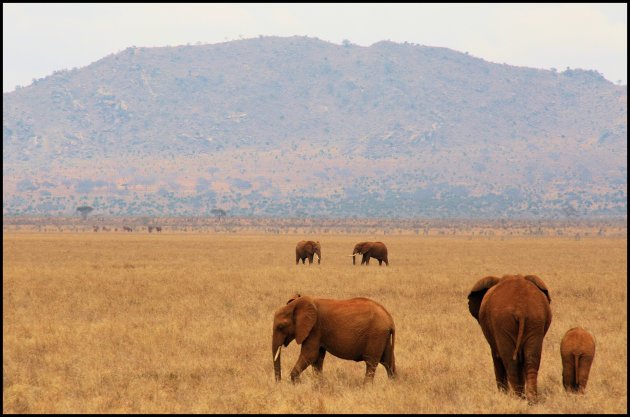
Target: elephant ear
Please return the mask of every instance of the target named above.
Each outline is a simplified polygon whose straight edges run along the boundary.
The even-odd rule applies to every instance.
[[[501,278],[496,277],[492,276],[487,276],[477,281],[471,290],[468,296],[468,302],[469,310],[471,314],[475,319],[479,320],[479,311],[483,298],[488,290],[493,286],[500,282]]]
[[[523,278],[533,283],[544,293],[548,300],[549,304],[551,303],[550,294],[549,296],[549,291],[546,285],[538,276],[534,275],[528,275]]]
[[[299,293],[297,293],[292,296],[291,297],[287,302],[286,304],[288,304],[301,296]]]
[[[294,313],[295,337],[297,344],[302,344],[304,340],[308,337],[317,320],[317,308],[310,297],[300,297],[293,301],[295,302]]]

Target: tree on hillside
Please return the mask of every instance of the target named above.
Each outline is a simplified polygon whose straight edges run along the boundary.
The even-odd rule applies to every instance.
[[[81,207],[77,207],[76,211],[78,211],[81,215],[83,220],[85,220],[86,219],[88,214],[93,211],[93,208],[89,206],[79,206]]]

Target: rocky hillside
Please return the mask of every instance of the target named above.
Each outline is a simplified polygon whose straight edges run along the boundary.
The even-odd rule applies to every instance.
[[[627,86],[616,86],[594,71],[570,69],[561,72],[491,63],[450,49],[381,41],[369,47],[333,44],[306,37],[265,37],[209,45],[127,49],[79,69],[63,70],[3,96],[3,214],[72,214],[78,205],[91,205],[97,213],[112,215],[209,215],[214,208],[225,209],[228,214],[333,217],[534,217],[625,216],[627,212]]]

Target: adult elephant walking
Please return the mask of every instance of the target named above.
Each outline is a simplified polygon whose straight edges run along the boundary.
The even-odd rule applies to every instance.
[[[316,255],[318,259],[318,264],[321,263],[321,245],[319,241],[304,240],[297,242],[296,249],[296,266],[301,259],[304,265],[305,263],[305,259],[308,258],[309,260],[309,264],[313,264],[313,256]]]
[[[365,264],[369,266],[369,259],[374,258],[378,260],[380,266],[384,261],[387,267],[388,265],[388,253],[387,248],[383,242],[360,242],[355,245],[352,255],[347,255],[353,257],[353,265],[356,264],[355,259],[356,254],[362,255],[361,265]]]
[[[548,288],[540,278],[534,275],[506,275],[501,278],[490,276],[480,279],[473,287],[468,296],[469,311],[479,323],[486,339],[490,345],[497,385],[500,390],[508,391],[508,384],[520,397],[524,390],[529,403],[535,402],[537,395],[537,377],[542,351],[543,340],[551,322],[550,298]]]
[[[278,309],[274,314],[272,344],[273,361],[276,381],[281,381],[281,365],[280,354],[282,345],[287,346],[293,339],[302,346],[299,357],[290,374],[292,382],[296,382],[301,372],[311,364],[317,373],[321,373],[326,352],[343,359],[366,362],[366,373],[364,382],[372,381],[378,364],[382,363],[391,379],[395,376],[395,358],[394,354],[395,328],[392,316],[382,305],[368,298],[356,298],[345,300],[323,299],[295,294],[286,305]]]

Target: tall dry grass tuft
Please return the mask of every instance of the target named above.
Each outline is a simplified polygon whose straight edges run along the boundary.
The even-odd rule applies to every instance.
[[[324,236],[169,234],[158,235],[4,233],[3,238],[3,413],[500,413],[627,413],[627,240],[598,238],[571,239],[555,238],[474,239],[449,237],[328,235]],[[397,327],[396,348],[397,380],[387,380],[385,369],[379,366],[373,385],[363,386],[365,363],[346,361],[327,355],[321,379],[307,369],[296,386],[287,377],[300,351],[294,342],[282,352],[283,381],[274,383],[270,337],[273,313],[295,292],[330,298],[371,297],[391,311]],[[466,295],[478,277],[510,273],[537,274],[550,286],[553,320],[545,341],[538,383],[541,401],[535,405],[496,390],[489,347],[476,321],[468,313]],[[577,324],[588,329],[597,337],[597,353],[584,397],[563,392],[559,346],[563,332]],[[346,254],[360,240],[383,240],[389,247],[390,266],[353,266]],[[295,266],[294,244],[302,238],[317,238],[322,244],[322,264]]]

